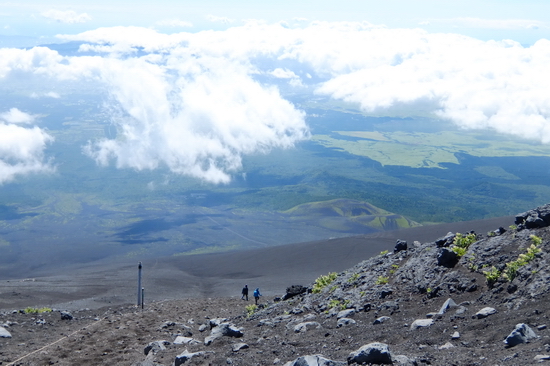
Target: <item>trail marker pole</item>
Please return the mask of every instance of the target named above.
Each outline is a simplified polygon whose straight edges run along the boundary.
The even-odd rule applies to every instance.
[[[144,294],[145,290],[143,287],[141,290],[141,306],[143,310],[144,307]]]
[[[137,306],[139,307],[142,303],[142,288],[141,284],[142,274],[142,262],[139,262],[138,267],[138,283],[137,302]]]

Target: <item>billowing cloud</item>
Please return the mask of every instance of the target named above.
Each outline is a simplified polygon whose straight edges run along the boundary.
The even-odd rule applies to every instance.
[[[8,112],[0,113],[0,121],[4,121],[8,123],[16,124],[18,123],[23,124],[27,124],[34,123],[36,116],[31,115],[27,113],[23,112],[16,108],[11,108]]]
[[[206,19],[212,22],[227,24],[230,24],[235,22],[235,20],[227,17],[222,17],[210,14],[206,16]]]
[[[103,28],[62,38],[82,42],[81,51],[97,52],[96,56],[63,56],[46,48],[35,48],[30,50],[0,49],[0,78],[8,78],[12,75],[49,78],[59,83],[74,80],[97,83],[110,94],[111,121],[118,129],[116,138],[91,141],[84,151],[101,165],[114,164],[120,168],[153,169],[163,166],[176,173],[194,176],[212,182],[226,182],[241,169],[241,156],[291,146],[309,135],[303,113],[285,99],[276,86],[285,80],[301,94],[311,90],[316,94],[357,104],[365,112],[390,113],[404,109],[451,121],[464,128],[490,129],[546,143],[550,142],[550,95],[546,92],[550,74],[550,41],[541,40],[529,48],[512,41],[486,42],[454,34],[433,34],[420,29],[391,29],[364,22],[315,22],[302,26],[290,27],[281,23],[269,24],[255,21],[225,30],[193,33],[162,34],[151,29],[128,27]]]
[[[514,30],[531,29],[548,28],[549,25],[538,20],[520,19],[489,19],[466,17],[460,17],[462,18],[440,19],[432,19],[423,21],[419,24],[425,25],[432,24],[445,24],[460,27],[490,29],[501,29]]]
[[[92,18],[86,13],[81,13],[79,14],[72,10],[63,11],[51,9],[40,14],[44,17],[62,23],[70,24],[83,23],[90,21]]]
[[[54,140],[52,137],[38,127],[26,128],[14,123],[30,123],[33,118],[30,114],[22,112],[13,107],[10,111],[0,114],[0,184],[13,180],[16,176],[34,173],[39,173],[52,172],[53,168],[50,163],[44,161],[44,151],[48,143]]]

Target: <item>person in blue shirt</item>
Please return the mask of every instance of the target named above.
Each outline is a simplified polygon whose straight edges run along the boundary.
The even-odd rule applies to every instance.
[[[254,291],[253,295],[254,295],[255,300],[255,304],[257,305],[259,300],[259,297],[262,296],[259,290],[259,288],[256,288]]]

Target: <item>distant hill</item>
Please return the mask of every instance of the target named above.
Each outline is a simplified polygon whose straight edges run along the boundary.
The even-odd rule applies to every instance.
[[[331,230],[342,231],[346,231],[357,230],[357,226],[364,226],[373,229],[373,231],[381,231],[395,230],[419,226],[421,225],[401,215],[391,213],[366,202],[348,199],[335,199],[326,201],[307,203],[296,206],[284,212],[285,214],[289,215],[291,220],[302,220],[307,221],[318,220],[318,225]]]

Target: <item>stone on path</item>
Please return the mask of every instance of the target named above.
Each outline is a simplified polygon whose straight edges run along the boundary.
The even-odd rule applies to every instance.
[[[383,343],[374,342],[363,346],[359,349],[353,352],[351,352],[347,359],[349,365],[354,362],[360,364],[364,363],[369,364],[369,363],[380,364],[392,364],[392,360],[388,345]]]

